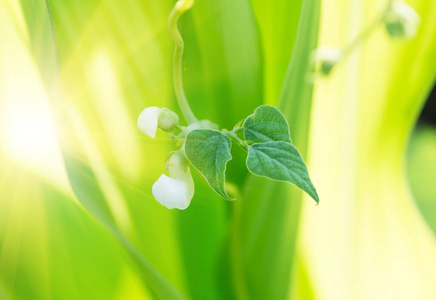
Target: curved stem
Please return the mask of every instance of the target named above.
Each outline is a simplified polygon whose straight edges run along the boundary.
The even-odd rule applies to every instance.
[[[169,16],[168,25],[170,33],[175,43],[175,48],[173,62],[173,74],[174,86],[177,99],[181,110],[188,124],[195,123],[197,119],[193,113],[187,101],[183,86],[182,63],[183,54],[184,48],[184,42],[182,37],[178,29],[177,24],[178,20],[182,14],[191,8],[194,3],[194,0],[179,0],[175,5]]]
[[[349,56],[353,51],[353,50],[367,39],[372,33],[383,21],[385,17],[391,6],[392,0],[389,0],[387,4],[383,10],[379,14],[367,27],[362,30],[356,38],[343,49],[343,57],[345,58]]]

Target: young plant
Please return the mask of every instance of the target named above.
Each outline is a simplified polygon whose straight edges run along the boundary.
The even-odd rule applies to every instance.
[[[169,176],[162,175],[152,188],[153,196],[162,204],[169,208],[185,209],[189,204],[193,196],[194,188],[189,168],[191,164],[203,175],[212,189],[223,198],[229,200],[235,200],[227,194],[225,186],[225,178],[226,164],[232,159],[231,150],[233,142],[248,152],[246,162],[248,170],[255,175],[292,183],[307,193],[318,203],[319,199],[315,188],[310,180],[306,165],[296,147],[292,144],[287,121],[283,115],[277,108],[267,105],[257,107],[254,113],[236,125],[232,131],[224,129],[218,130],[216,125],[208,120],[197,121],[184,127],[180,127],[175,113],[165,108],[161,109],[154,107],[146,108],[138,119],[138,126],[142,132],[154,138],[158,127],[167,132],[177,128],[181,131],[177,136],[172,133],[172,137],[181,147],[179,151],[171,152],[168,156],[166,166]]]
[[[231,131],[224,129],[219,130],[219,126],[208,120],[197,120],[188,103],[183,89],[182,72],[182,59],[184,47],[184,43],[177,26],[177,22],[181,15],[193,5],[194,0],[180,0],[176,4],[169,17],[169,30],[175,42],[174,63],[173,69],[175,93],[183,115],[187,122],[188,126],[180,126],[177,114],[167,108],[149,107],[142,112],[138,119],[138,128],[145,134],[154,138],[158,128],[170,133],[171,138],[181,147],[178,151],[172,152],[167,157],[166,169],[170,176],[163,174],[154,184],[152,188],[153,196],[163,205],[169,208],[184,209],[188,207],[194,194],[194,186],[190,170],[190,164],[202,174],[212,189],[225,200],[235,200],[226,192],[225,181],[226,164],[232,159],[231,150],[233,143],[238,145],[247,152],[246,166],[251,173],[274,180],[290,182],[306,192],[319,204],[319,199],[315,188],[311,181],[304,161],[296,147],[292,144],[287,121],[281,112],[275,107],[268,105],[259,106],[254,113],[238,123]],[[176,130],[180,132],[176,135],[172,132]]]

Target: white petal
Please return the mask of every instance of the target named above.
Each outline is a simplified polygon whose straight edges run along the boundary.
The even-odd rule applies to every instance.
[[[385,24],[389,34],[395,38],[400,38],[411,39],[416,35],[420,25],[421,21],[419,14],[410,6],[402,1],[394,1],[391,5],[391,9],[387,13],[385,17]]]
[[[342,58],[343,55],[341,50],[337,48],[329,47],[324,46],[326,47],[320,47],[315,50],[315,54],[314,55],[316,60],[319,61],[325,61],[330,62],[334,64],[338,63]]]
[[[404,19],[405,38],[413,38],[416,34],[418,30],[421,20],[419,15],[412,7],[401,1],[397,1],[399,2],[395,2],[394,1],[393,8],[398,15]]]
[[[159,116],[162,112],[161,108],[155,107],[148,107],[143,110],[143,111],[139,116],[137,122],[137,126],[140,130],[143,133],[153,138],[155,138],[157,129],[158,127],[158,122]]]
[[[190,189],[184,180],[171,178],[164,174],[162,174],[157,181],[153,184],[152,191],[153,195],[158,202],[170,209],[176,208],[181,210],[185,209],[189,206],[193,193],[193,189],[191,197],[188,197],[191,193]]]
[[[343,57],[343,53],[340,49],[331,47],[327,47],[323,46],[325,47],[320,47],[314,50],[311,54],[311,67],[315,73],[319,73],[326,76],[330,74],[334,67],[341,61]]]

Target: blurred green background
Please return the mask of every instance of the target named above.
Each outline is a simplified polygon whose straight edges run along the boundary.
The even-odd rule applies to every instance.
[[[200,175],[192,169],[197,191],[187,211],[168,210],[152,198],[151,185],[164,171],[165,155],[176,147],[165,133],[159,132],[155,140],[143,136],[136,127],[136,118],[146,106],[165,106],[179,112],[172,86],[172,41],[166,27],[167,17],[175,1],[93,0],[58,1],[1,0],[0,11],[0,299],[436,299],[436,119],[430,93],[436,76],[436,3],[432,0],[407,0],[423,20],[414,40],[391,40],[381,24],[329,77],[312,82],[308,76],[311,51],[320,46],[343,47],[371,23],[386,3],[375,0],[220,0],[198,0],[180,21],[180,29],[185,40],[184,77],[186,93],[196,116],[230,128],[264,102],[279,107],[288,119],[293,142],[302,153],[320,197],[319,206],[291,185],[269,181],[246,173],[244,152],[234,147],[227,173],[228,182],[239,196],[236,202],[227,202],[215,194]],[[422,115],[418,120],[426,99],[430,99]]]

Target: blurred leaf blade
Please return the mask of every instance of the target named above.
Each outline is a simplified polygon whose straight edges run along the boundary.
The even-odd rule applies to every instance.
[[[331,178],[319,182],[317,189],[329,206],[320,205],[316,210],[305,204],[301,229],[300,252],[306,264],[306,269],[315,289],[316,298],[348,298],[358,295],[365,298],[403,297],[434,298],[435,292],[433,285],[436,247],[434,238],[414,204],[404,175],[404,156],[408,139],[430,87],[434,82],[436,68],[435,61],[430,59],[436,48],[435,16],[436,8],[434,2],[417,0],[408,2],[419,14],[422,20],[418,35],[412,41],[391,40],[382,26],[378,27],[367,41],[359,46],[344,64],[338,66],[331,77],[317,84],[312,114],[310,158],[313,178]],[[351,41],[363,27],[372,22],[381,9],[379,1],[360,2],[336,1],[323,6],[320,44],[340,47]],[[374,287],[387,276],[392,278],[379,289]],[[331,268],[334,264],[343,266],[332,274]],[[346,189],[338,188],[344,182],[352,183]],[[326,233],[332,238],[325,241]],[[314,151],[321,146],[324,151]],[[342,288],[333,288],[338,283]]]
[[[432,230],[436,233],[436,220],[435,216],[436,208],[435,209],[436,201],[436,187],[433,180],[436,176],[436,131],[433,126],[425,125],[419,125],[412,135],[408,151],[407,164],[408,176],[412,192],[419,208]]]
[[[244,276],[246,293],[251,297],[256,297],[260,299],[267,297],[277,299],[287,297],[289,293],[294,250],[300,204],[302,194],[297,188],[289,186],[285,183],[275,182],[249,176],[245,182],[243,199],[240,201],[234,226],[239,227],[233,237],[234,264],[242,264],[241,269],[245,272]],[[308,69],[309,54],[317,45],[318,22],[320,1],[303,1],[298,27],[294,27],[297,38],[289,64],[287,74],[282,90],[282,99],[279,103],[278,107],[283,113],[289,123],[292,140],[304,157],[307,145],[307,132],[310,113],[312,90],[313,86],[305,80]],[[265,273],[270,277],[267,286],[263,281]],[[262,263],[259,268],[251,269],[250,265]],[[292,80],[296,78],[303,78],[297,81]]]
[[[263,92],[264,103],[275,105],[280,97],[288,68],[286,64],[291,58],[297,38],[297,28],[299,25],[303,1],[286,1],[250,0],[257,23],[261,44],[263,63]]]

